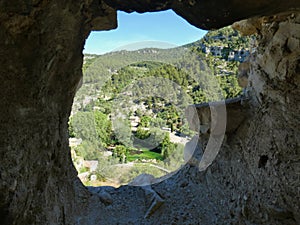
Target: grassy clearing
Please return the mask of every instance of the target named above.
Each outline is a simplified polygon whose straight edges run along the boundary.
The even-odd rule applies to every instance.
[[[162,155],[158,153],[148,150],[145,150],[145,149],[140,152],[141,153],[135,154],[127,154],[127,161],[130,162],[137,160],[141,160],[143,159],[147,160],[154,159],[162,161],[163,159]]]

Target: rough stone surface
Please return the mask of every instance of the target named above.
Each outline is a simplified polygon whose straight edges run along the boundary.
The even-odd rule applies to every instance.
[[[167,9],[172,9],[179,15],[183,17],[192,24],[203,29],[213,29],[220,28],[240,20],[263,15],[265,16],[296,9],[299,9],[300,5],[299,0],[291,0],[287,1],[275,0],[232,0],[223,1],[219,0],[163,0],[165,1],[157,0],[126,0],[128,1],[120,0],[105,0],[106,3],[116,9],[122,10],[127,12],[131,12],[135,11],[139,12],[156,11]]]
[[[244,62],[240,64],[238,68],[238,75],[237,73],[238,82],[239,86],[245,89],[246,87],[247,89],[248,83],[248,78],[250,70],[250,62]]]
[[[68,143],[67,124],[75,91],[81,78],[82,52],[85,40],[91,30],[112,29],[116,27],[116,9],[125,9],[122,2],[128,3],[130,10],[153,11],[167,8],[171,8],[197,26],[207,28],[219,27],[239,19],[257,15],[266,15],[293,8],[296,12],[297,0],[287,2],[275,1],[173,1],[159,8],[153,5],[167,1],[109,1],[105,4],[101,1],[90,0],[68,1],[55,0],[51,1],[41,0],[22,1],[18,0],[2,0],[0,4],[0,123],[0,212],[1,224],[172,224],[300,224],[299,197],[299,154],[299,125],[300,43],[300,19],[299,12],[276,20],[268,20],[255,27],[259,28],[259,46],[256,53],[250,59],[249,83],[247,88],[250,98],[249,116],[232,134],[228,135],[215,161],[206,171],[199,171],[196,164],[188,164],[159,183],[151,187],[165,202],[144,219],[149,207],[145,191],[142,187],[126,186],[118,188],[105,188],[100,197],[92,188],[88,189],[81,184],[72,163]]]
[[[218,102],[205,103],[196,105],[192,105],[187,108],[186,112],[186,116],[189,123],[191,129],[202,134],[208,134],[208,135],[212,133],[217,134],[225,131],[226,135],[227,134],[234,132],[241,124],[247,116],[247,110],[248,106],[242,97],[236,97],[238,98],[228,99]],[[226,128],[222,130],[222,122],[226,123]],[[224,107],[226,110],[221,109]]]
[[[76,217],[80,217],[83,208],[91,194],[85,189],[78,179],[76,171],[72,164],[68,142],[67,124],[76,87],[82,75],[81,71],[82,63],[82,51],[85,39],[93,27],[93,19],[102,17],[106,19],[99,26],[103,29],[111,29],[116,26],[115,11],[107,6],[95,9],[91,6],[97,1],[22,1],[0,1],[0,73],[1,77],[0,90],[0,121],[1,125],[0,134],[0,224],[75,224]]]

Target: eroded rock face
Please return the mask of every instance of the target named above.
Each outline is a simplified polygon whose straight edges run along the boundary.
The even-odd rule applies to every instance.
[[[111,29],[116,26],[115,11],[107,6],[91,7],[96,4],[91,1],[22,1],[1,1],[0,6],[0,72],[1,76],[0,91],[1,100],[0,115],[1,128],[0,133],[0,216],[1,224],[75,224],[75,215],[79,217],[85,198],[89,197],[76,177],[76,172],[72,164],[68,143],[67,123],[77,84],[81,78],[82,54],[85,39],[92,28]],[[103,22],[95,26],[93,20],[103,18]]]
[[[163,1],[159,0],[129,0],[125,1],[121,0],[105,0],[106,3],[114,8],[128,12],[134,12],[132,11],[143,12],[156,11],[168,9],[173,9],[176,13],[184,18],[192,24],[203,29],[217,29],[232,24],[233,22],[252,17],[264,15],[271,15],[282,12],[296,9],[300,7],[300,2],[296,0],[283,1],[279,0],[245,0],[241,1],[237,0],[229,0],[225,1],[215,0],[166,0]]]
[[[85,40],[91,30],[111,29],[116,27],[116,9],[147,11],[152,11],[171,8],[197,26],[207,28],[219,27],[237,20],[251,16],[284,11],[292,8],[296,9],[300,2],[295,0],[287,2],[273,1],[242,1],[228,1],[225,7],[223,1],[119,1],[106,0],[107,4],[94,0],[64,1],[57,0],[49,1],[39,0],[35,1],[5,0],[0,3],[0,105],[1,138],[0,143],[0,211],[1,224],[178,224],[228,224],[232,223],[277,224],[299,224],[299,114],[299,60],[300,21],[299,12],[276,20],[269,19],[256,29],[260,32],[259,48],[251,60],[248,92],[251,99],[248,119],[231,135],[227,135],[227,140],[213,164],[204,172],[200,172],[195,165],[187,165],[177,173],[151,188],[164,200],[164,204],[145,218],[145,214],[149,208],[147,202],[147,195],[142,188],[126,186],[119,189],[109,188],[105,189],[105,198],[109,200],[109,204],[94,192],[86,189],[79,181],[71,160],[68,144],[67,123],[76,89],[81,78],[82,52]]]

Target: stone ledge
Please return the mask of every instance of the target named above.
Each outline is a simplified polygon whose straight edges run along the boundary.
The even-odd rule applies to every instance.
[[[191,129],[201,134],[210,133],[213,131],[216,132],[216,130],[222,130],[221,126],[226,125],[226,133],[232,133],[237,129],[247,116],[246,109],[246,101],[240,97],[236,97],[238,98],[227,99],[224,101],[206,103],[191,105],[187,108],[186,112],[186,116]],[[212,122],[212,116],[218,120]]]

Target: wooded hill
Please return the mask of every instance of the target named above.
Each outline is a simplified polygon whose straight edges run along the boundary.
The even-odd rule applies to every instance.
[[[169,133],[161,131],[166,128],[181,135],[192,135],[187,125],[183,115],[187,105],[219,100],[235,97],[241,94],[241,89],[238,85],[236,76],[239,63],[247,58],[250,51],[250,44],[251,38],[242,37],[228,26],[220,30],[208,32],[201,40],[187,45],[171,49],[158,49],[152,48],[133,51],[124,51],[113,52],[103,55],[85,55],[83,69],[83,83],[75,98],[70,125],[70,136],[83,139],[82,144],[75,148],[76,154],[87,159],[96,159],[101,160],[101,151],[107,151],[108,148],[113,149],[114,158],[111,162],[118,158],[117,162],[124,162],[143,159],[155,159],[159,161],[165,160],[163,164],[172,170],[183,161],[182,153],[183,147],[170,141]],[[116,127],[113,122],[121,120],[124,126]],[[131,119],[137,120],[135,130],[132,130]],[[150,142],[156,143],[154,147],[151,146]]]

